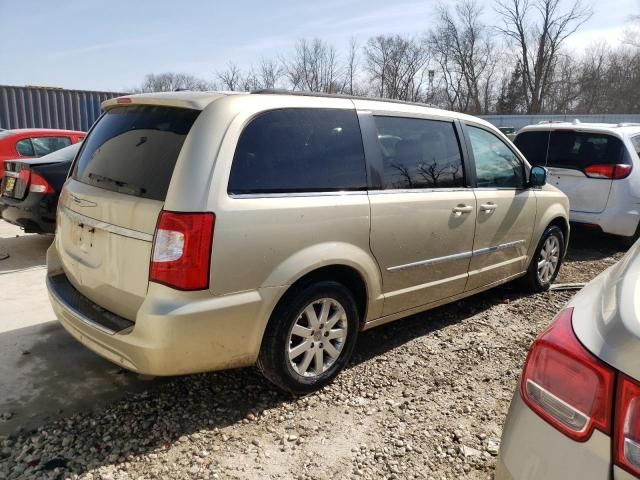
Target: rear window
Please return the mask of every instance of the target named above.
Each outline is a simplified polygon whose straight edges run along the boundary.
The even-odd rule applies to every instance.
[[[19,140],[16,144],[16,149],[19,155],[22,156],[32,157],[35,156],[32,143],[30,138]]]
[[[35,156],[40,157],[44,156],[71,145],[71,139],[68,137],[35,137],[31,139],[35,155]]]
[[[540,165],[546,165],[546,158],[549,139],[549,131],[531,131],[518,134],[514,142],[516,146],[524,155],[532,166]]]
[[[73,178],[81,182],[108,190],[140,197],[164,201],[177,159],[187,135],[200,112],[196,110],[169,107],[149,106],[123,106],[111,109],[100,119],[84,142],[73,172]]]
[[[619,138],[604,134],[558,130],[551,132],[549,146],[547,166],[552,167],[582,170],[590,165],[599,164],[617,164],[630,162],[623,143]]]
[[[353,190],[366,189],[366,172],[362,140],[356,113],[352,110],[318,109],[282,109],[261,113],[245,128],[239,138],[232,165],[228,187],[229,194],[287,193]]]

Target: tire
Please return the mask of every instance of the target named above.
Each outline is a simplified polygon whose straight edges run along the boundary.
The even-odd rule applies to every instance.
[[[564,235],[561,229],[554,225],[550,225],[544,232],[537,247],[526,274],[523,278],[523,283],[527,290],[535,293],[547,291],[557,276],[562,264],[565,247],[565,242]],[[540,270],[539,263],[544,260],[545,262],[546,270]],[[546,252],[550,249],[556,253],[551,256]]]
[[[293,291],[286,296],[273,313],[266,330],[259,355],[257,365],[266,378],[281,389],[296,394],[306,394],[321,388],[331,382],[348,363],[353,353],[357,339],[360,323],[357,305],[351,292],[342,284],[332,281],[321,281]],[[311,313],[309,307],[314,308]]]

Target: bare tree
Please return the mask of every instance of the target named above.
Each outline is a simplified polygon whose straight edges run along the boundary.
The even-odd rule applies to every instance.
[[[373,86],[374,94],[380,97],[412,101],[419,101],[424,95],[424,89],[426,70],[429,59],[429,53],[424,42],[414,38],[398,36],[382,35],[369,39],[364,49],[366,68]]]
[[[488,113],[493,87],[492,81],[495,71],[495,46],[488,29],[481,21],[482,10],[477,0],[457,0],[453,8],[440,6],[438,10],[438,22],[436,28],[429,35],[430,46],[440,66],[450,107],[472,113]]]
[[[272,60],[266,60],[263,58],[258,66],[259,88],[270,89],[276,88],[277,84],[284,74],[284,68],[278,61]]]
[[[344,92],[350,95],[354,95],[356,91],[356,87],[355,82],[358,69],[358,45],[356,37],[351,37],[349,47],[346,65],[345,84],[343,88]]]
[[[231,62],[230,61],[226,69],[222,71],[217,73],[217,78],[221,83],[224,90],[233,91],[242,90],[244,86],[243,84],[242,73],[237,65]]]
[[[514,42],[519,52],[526,105],[528,113],[539,113],[543,112],[544,100],[549,90],[563,42],[591,17],[592,11],[590,7],[584,5],[581,0],[574,1],[570,9],[561,11],[561,0],[496,0],[496,12],[503,22],[498,29],[507,39]]]
[[[302,39],[296,43],[293,55],[290,59],[283,59],[285,74],[293,90],[302,90],[314,92],[335,93],[340,90],[340,71],[335,47],[318,38],[312,40]]]
[[[579,70],[579,95],[578,104],[575,109],[582,113],[596,113],[604,111],[606,108],[608,89],[609,91],[607,74],[608,70],[608,64],[611,52],[608,46],[604,44],[594,44],[587,49],[582,60]]]
[[[640,13],[631,15],[629,19],[630,27],[625,31],[624,38],[624,42],[628,45],[635,47],[640,48]],[[638,8],[640,12],[640,0],[638,2]]]
[[[211,83],[192,75],[183,73],[166,72],[158,74],[147,74],[140,86],[133,89],[133,92],[137,93],[160,92],[165,92],[181,90],[191,90],[202,91],[212,89]]]

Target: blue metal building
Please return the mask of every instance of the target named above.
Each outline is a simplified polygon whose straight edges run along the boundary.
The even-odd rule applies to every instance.
[[[32,86],[19,87],[15,86],[0,86],[0,128],[4,129],[25,128],[55,128],[87,131],[100,114],[102,101],[115,97],[123,95],[126,93],[73,90],[46,87]]]

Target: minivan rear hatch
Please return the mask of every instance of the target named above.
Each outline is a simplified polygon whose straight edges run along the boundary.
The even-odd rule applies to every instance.
[[[570,201],[571,211],[591,213],[601,213],[606,207],[614,178],[627,170],[616,170],[617,165],[631,164],[622,141],[617,137],[603,133],[580,131],[569,129],[557,129],[550,132],[533,131],[520,133],[515,142],[531,163],[546,166],[550,173],[548,181],[566,194]],[[546,149],[546,162],[539,161],[545,157]]]
[[[106,112],[98,121],[86,139],[71,171],[71,178],[67,181],[59,202],[56,246],[66,275],[73,286],[92,301],[111,312],[133,321],[147,291],[149,266],[152,249],[152,240],[159,214],[162,210],[177,159],[187,136],[200,111],[184,108],[153,105],[117,105]]]

